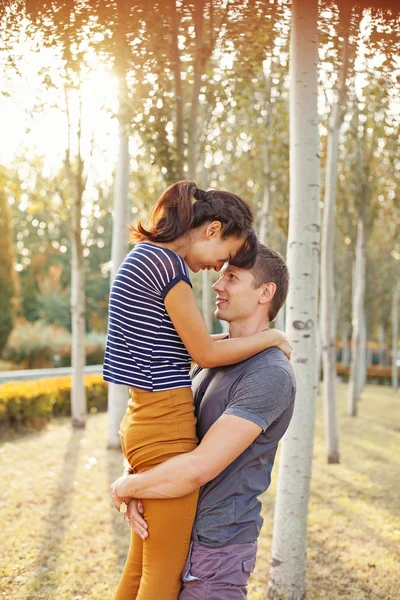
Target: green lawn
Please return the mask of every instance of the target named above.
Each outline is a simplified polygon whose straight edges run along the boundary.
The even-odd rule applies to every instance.
[[[0,596],[12,600],[32,599],[61,600],[111,600],[125,559],[129,541],[129,530],[118,513],[111,508],[108,492],[109,484],[121,473],[121,453],[106,449],[106,414],[90,416],[86,431],[72,431],[68,419],[55,420],[44,432],[11,437],[0,446],[1,492]],[[389,388],[373,386],[367,388],[360,403],[359,418],[350,418],[345,415],[345,386],[340,386],[340,419],[342,464],[325,465],[321,409],[318,416],[311,501],[308,563],[309,599],[394,600],[400,597],[400,394],[395,395]],[[264,497],[264,525],[257,565],[250,587],[249,600],[264,599],[270,554],[274,486]]]

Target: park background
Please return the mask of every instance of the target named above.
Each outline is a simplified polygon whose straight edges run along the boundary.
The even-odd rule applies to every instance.
[[[295,344],[293,360],[299,385],[297,411],[274,473],[274,484],[263,498],[264,525],[256,571],[251,581],[249,599],[273,598],[309,599],[395,599],[400,597],[400,558],[399,463],[400,413],[398,336],[400,241],[400,78],[400,27],[397,2],[349,2],[216,0],[145,2],[132,0],[29,2],[1,2],[0,145],[0,443],[2,533],[0,595],[7,598],[111,599],[126,555],[130,534],[110,505],[108,486],[122,471],[117,430],[127,391],[103,384],[99,369],[104,351],[110,281],[127,251],[128,223],[145,218],[162,191],[177,179],[194,179],[200,187],[222,188],[237,193],[252,204],[259,238],[288,257],[293,289],[274,326],[287,330]],[[213,318],[212,273],[193,275],[194,289],[210,331],[219,331],[222,325]],[[279,486],[274,534],[273,515],[277,479]]]

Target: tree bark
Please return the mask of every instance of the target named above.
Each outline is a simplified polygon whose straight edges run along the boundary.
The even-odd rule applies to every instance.
[[[379,355],[379,366],[382,368],[387,366],[387,358],[386,341],[385,328],[383,324],[384,323],[380,323],[378,327],[378,333]]]
[[[72,372],[71,405],[72,426],[78,428],[84,428],[86,424],[87,409],[86,404],[86,391],[84,383],[85,349],[85,288],[84,265],[81,222],[83,193],[84,189],[83,164],[81,153],[81,128],[82,124],[81,107],[81,102],[77,134],[78,144],[76,173],[72,167],[70,157],[70,124],[68,112],[68,145],[66,165],[72,194],[71,219],[71,243],[72,249],[71,272],[71,304],[72,326],[72,345],[71,360]]]
[[[129,4],[121,0],[117,0],[117,21],[114,40],[114,70],[118,80],[118,110],[119,148],[114,187],[113,221],[110,284],[112,284],[116,274],[128,251],[128,224],[130,216],[129,188],[130,176],[130,160],[129,147],[131,116],[127,78],[129,66],[129,57],[130,51],[127,36],[127,21],[129,17]],[[120,448],[119,427],[127,407],[128,391],[126,386],[108,383],[108,447]]]
[[[332,108],[331,118],[328,139],[325,190],[321,246],[321,346],[323,369],[323,395],[326,455],[328,463],[339,463],[339,434],[337,412],[336,385],[336,315],[334,258],[335,254],[336,202],[337,174],[339,151],[339,137],[340,129],[343,119],[343,106],[346,95],[346,79],[348,71],[349,57],[349,22],[351,11],[351,8],[347,10],[345,25],[346,29],[343,45],[341,65],[338,80],[339,87],[337,99]]]
[[[176,113],[175,134],[177,159],[177,171],[178,179],[184,180],[184,116],[183,109],[184,105],[183,94],[183,90],[181,76],[181,63],[180,52],[178,43],[179,25],[178,14],[176,8],[176,0],[170,0],[171,22],[171,39],[172,61],[174,77],[175,93],[175,103]]]
[[[128,103],[128,92],[126,80],[126,67],[121,67],[119,74],[119,151],[114,190],[113,230],[112,241],[112,249],[110,278],[111,286],[118,269],[128,252],[127,237],[127,227],[129,219],[129,190],[130,168],[129,141],[129,129],[130,125]],[[127,407],[128,391],[126,386],[108,383],[108,447],[120,448],[119,427]]]
[[[349,416],[357,416],[357,405],[359,389],[358,380],[358,375],[361,367],[360,358],[360,350],[362,319],[365,291],[365,245],[364,224],[362,215],[360,215],[357,228],[357,237],[355,263],[353,282],[354,287],[353,296],[352,319],[352,347],[350,371],[348,391],[348,407],[347,411]]]
[[[398,345],[399,327],[398,323],[399,301],[399,270],[398,261],[395,259],[394,268],[392,300],[392,387],[394,391],[398,391],[399,387],[398,374],[398,367],[397,363],[399,354],[398,351]]]
[[[290,600],[304,600],[306,592],[306,557],[308,509],[311,477],[317,389],[316,332],[318,324],[318,280],[320,239],[319,178],[320,166],[317,98],[318,32],[317,24],[318,10],[318,0],[292,0],[292,13],[290,83],[290,201],[288,252],[287,259],[291,282],[287,304],[286,331],[293,340],[295,348],[292,359],[297,381],[298,391],[293,419],[282,443],[279,470],[273,534],[272,560],[268,590],[269,598],[286,598]]]
[[[265,69],[263,66],[263,77],[264,81],[266,102],[265,103],[265,109],[267,113],[265,124],[264,159],[263,190],[262,208],[261,211],[259,231],[259,239],[262,244],[267,245],[268,241],[268,217],[270,208],[271,190],[271,156],[270,152],[271,136],[270,132],[271,116],[271,100],[272,78],[272,68],[273,62],[271,57],[269,73],[265,74]]]
[[[212,333],[212,327],[211,304],[211,285],[209,279],[209,274],[207,270],[202,270],[202,312],[204,320],[210,333]]]
[[[349,346],[348,337],[349,328],[347,326],[342,329],[342,352],[341,361],[342,365],[346,367],[349,366],[350,358],[350,350]]]

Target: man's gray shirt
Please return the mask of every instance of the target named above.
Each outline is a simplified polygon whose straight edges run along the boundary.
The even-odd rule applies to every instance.
[[[251,542],[257,539],[263,522],[261,515],[261,503],[257,497],[270,486],[272,468],[278,444],[288,426],[293,413],[295,393],[295,378],[291,364],[282,351],[276,348],[270,348],[243,362],[229,366],[210,369],[194,369],[192,384],[197,417],[197,434],[200,441],[218,418],[224,414],[238,416],[258,424],[263,430],[253,443],[214,479],[201,488],[193,534],[193,538],[202,544],[215,547]]]

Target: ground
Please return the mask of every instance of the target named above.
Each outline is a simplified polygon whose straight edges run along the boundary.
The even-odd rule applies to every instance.
[[[86,430],[72,431],[68,419],[55,420],[44,432],[11,436],[0,445],[1,498],[0,596],[12,600],[111,600],[123,566],[129,543],[129,532],[120,515],[111,506],[108,491],[110,483],[121,473],[121,453],[106,447],[107,418],[105,414],[90,415]],[[341,465],[327,465],[324,454],[322,406],[318,410],[309,523],[308,582],[308,600],[397,600],[400,595],[400,395],[386,387],[368,386],[360,402],[358,418],[350,418],[345,415],[346,385],[339,388],[341,451]],[[273,472],[274,485],[263,497],[264,526],[260,540],[257,566],[250,583],[249,600],[264,600],[270,557],[273,505],[278,465]]]

